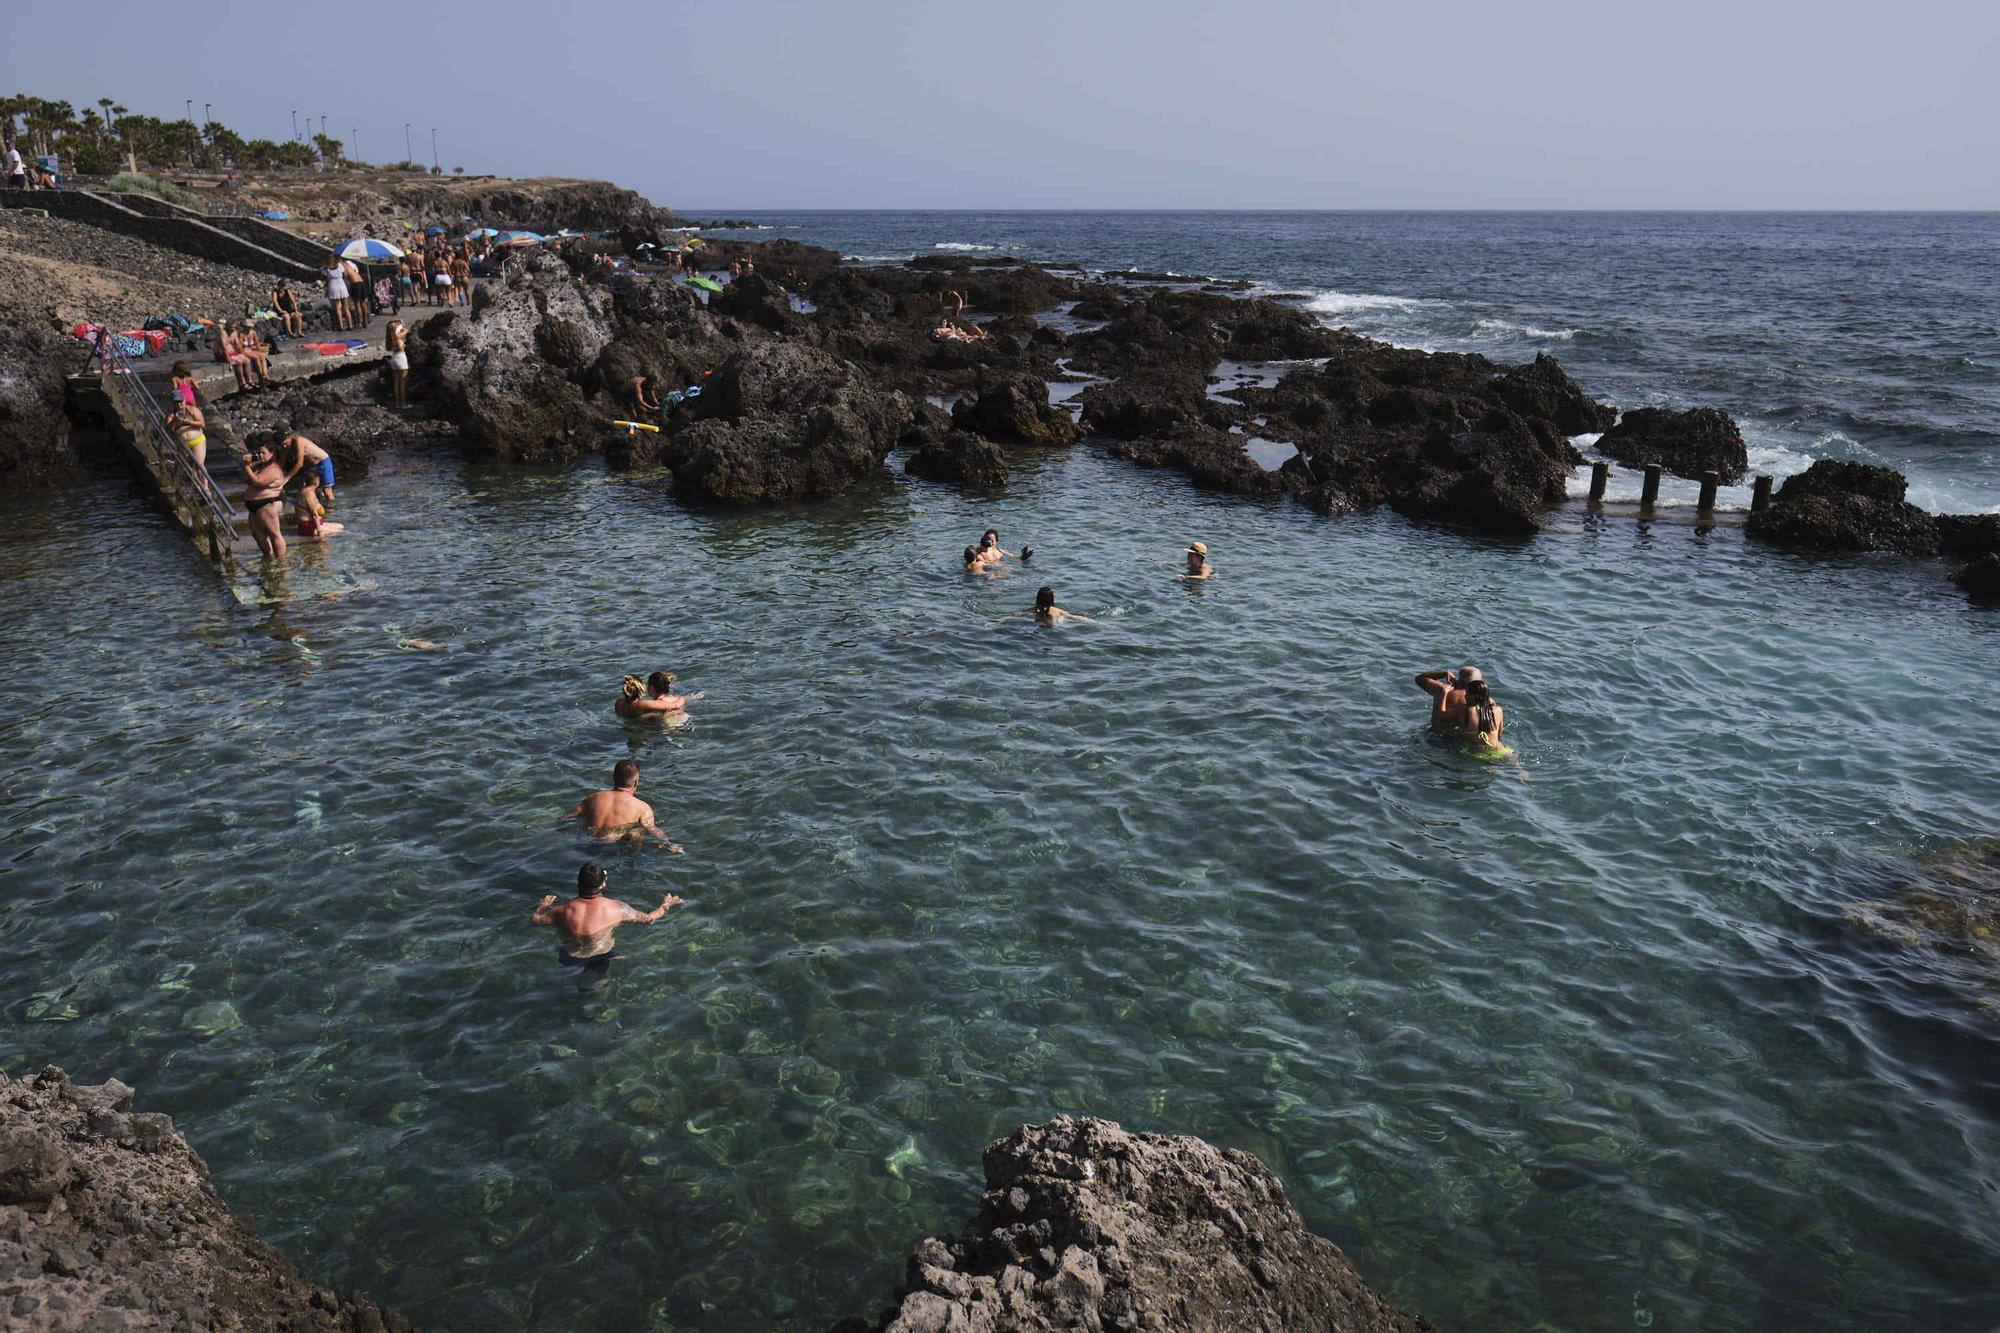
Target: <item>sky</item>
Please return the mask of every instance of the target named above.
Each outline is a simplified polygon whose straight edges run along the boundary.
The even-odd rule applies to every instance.
[[[4,89],[87,104],[108,95],[137,111],[177,119],[189,98],[247,137],[289,138],[295,109],[375,161],[402,159],[406,122],[416,157],[428,164],[433,126],[445,170],[609,178],[690,214],[813,208],[1343,208],[2000,209],[2000,2],[1716,0],[1429,0],[1206,4],[1097,0],[969,6],[940,2],[652,4],[626,0],[325,7],[12,0],[0,53]]]

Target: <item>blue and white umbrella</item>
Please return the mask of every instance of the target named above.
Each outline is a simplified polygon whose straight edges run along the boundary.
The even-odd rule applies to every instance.
[[[344,244],[337,252],[341,258],[360,261],[400,259],[405,255],[405,251],[392,243],[372,238],[360,238]]]

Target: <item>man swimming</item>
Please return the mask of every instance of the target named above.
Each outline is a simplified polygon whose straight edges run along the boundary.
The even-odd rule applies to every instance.
[[[624,759],[614,765],[611,789],[591,794],[570,811],[566,818],[583,820],[589,836],[610,840],[635,840],[650,836],[663,842],[671,852],[681,852],[683,848],[671,841],[657,825],[652,807],[635,796],[641,768],[634,760]]]
[[[1097,623],[1088,617],[1069,612],[1055,605],[1055,594],[1051,586],[1043,586],[1038,590],[1034,606],[1030,610],[1009,613],[1013,615],[1032,615],[1039,625],[1050,626],[1065,621],[1089,624]]]
[[[553,925],[559,930],[558,964],[566,968],[578,968],[602,975],[616,955],[615,951],[615,929],[625,923],[646,924],[657,922],[671,908],[682,903],[680,897],[668,893],[653,912],[642,912],[621,901],[603,896],[609,877],[596,862],[586,862],[577,873],[577,896],[559,905],[557,895],[546,895],[530,918],[532,925]]]
[[[1455,674],[1447,669],[1423,673],[1416,677],[1416,685],[1432,696],[1433,700],[1429,723],[1432,730],[1441,733],[1455,733],[1463,728],[1467,709],[1466,686],[1484,680],[1478,668],[1466,665]]]
[[[1215,568],[1207,561],[1207,548],[1203,542],[1195,541],[1188,546],[1186,556],[1186,569],[1181,577],[1186,580],[1204,580],[1212,577]]]

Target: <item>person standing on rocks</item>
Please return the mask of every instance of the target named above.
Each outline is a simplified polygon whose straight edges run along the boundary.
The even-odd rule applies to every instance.
[[[637,841],[650,837],[665,843],[668,850],[677,853],[683,851],[657,825],[653,808],[635,796],[641,768],[634,760],[624,759],[614,765],[611,788],[588,796],[570,811],[567,819],[581,819],[589,836],[600,839]]]
[[[674,894],[664,894],[659,906],[651,912],[642,912],[621,901],[603,896],[609,876],[594,860],[581,866],[577,878],[577,896],[559,905],[557,894],[546,895],[530,917],[531,925],[556,927],[559,935],[558,962],[561,967],[581,969],[600,980],[618,955],[615,951],[615,930],[622,924],[650,924],[658,921],[673,907],[684,901]]]
[[[401,410],[408,407],[407,390],[409,363],[407,349],[408,326],[399,318],[392,318],[385,330],[385,347],[389,352],[389,366],[396,407]]]
[[[634,401],[636,413],[641,416],[658,415],[662,410],[662,405],[657,396],[657,390],[653,377],[649,375],[634,376],[628,383],[628,392]]]
[[[287,549],[280,522],[280,504],[288,475],[266,443],[250,446],[242,457],[242,467],[246,484],[245,503],[252,535],[262,555],[268,559],[284,557]]]

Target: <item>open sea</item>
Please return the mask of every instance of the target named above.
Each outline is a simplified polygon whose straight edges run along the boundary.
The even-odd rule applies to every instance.
[[[1775,552],[1670,507],[1653,522],[1567,509],[1526,543],[1207,493],[1084,445],[1011,457],[1013,485],[990,500],[905,477],[899,461],[838,500],[746,516],[684,511],[659,476],[493,468],[415,446],[338,490],[347,536],[228,583],[115,471],[0,507],[0,1069],[123,1078],[189,1135],[225,1200],[326,1284],[356,1286],[432,1330],[812,1330],[887,1302],[913,1242],[972,1213],[983,1142],[1061,1111],[1254,1151],[1374,1285],[1447,1329],[1983,1329],[2000,1321],[2000,979],[1955,954],[1912,952],[1851,928],[1844,916],[1922,858],[1995,835],[2000,783],[1983,689],[2000,659],[2000,613],[1970,606],[1932,562]],[[769,214],[775,232],[875,260],[960,251],[1249,280],[1374,337],[1513,360],[1548,351],[1608,402],[1724,406],[1743,423],[1758,471],[1844,456],[1896,465],[1931,509],[2000,509],[2000,217],[1943,215]],[[608,987],[581,995],[526,914],[596,854],[617,896],[687,905],[619,936],[626,959]],[[1513,762],[1477,763],[1427,742],[1417,671],[1478,662],[1507,710]],[[683,854],[585,848],[559,817],[627,756]],[[705,693],[680,729],[622,725],[610,712],[621,674],[658,669]],[[990,582],[961,575],[956,552],[988,525],[1034,561]],[[1012,616],[1043,582],[1097,623],[1042,630]],[[1220,573],[1204,586],[1175,581],[1179,550],[1205,540]]]

